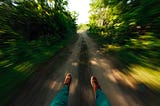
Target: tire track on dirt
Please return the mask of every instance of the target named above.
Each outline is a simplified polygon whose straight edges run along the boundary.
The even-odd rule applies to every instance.
[[[69,106],[93,106],[95,105],[95,101],[94,96],[90,82],[91,73],[89,60],[88,49],[86,42],[83,37],[84,36],[80,36],[82,37],[81,44],[81,48],[79,56],[79,60],[78,71],[78,84],[76,88],[75,87],[75,91],[72,96],[74,97],[70,97]]]

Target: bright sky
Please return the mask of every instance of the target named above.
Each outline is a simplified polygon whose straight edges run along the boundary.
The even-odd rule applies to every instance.
[[[75,11],[79,14],[77,22],[77,24],[82,24],[80,23],[84,24],[88,22],[89,18],[89,13],[88,12],[90,7],[89,6],[90,0],[69,0],[69,6],[68,4],[69,10],[74,11]]]

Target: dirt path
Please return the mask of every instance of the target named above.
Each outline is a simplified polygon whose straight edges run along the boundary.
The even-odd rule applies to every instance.
[[[49,106],[50,102],[62,87],[65,74],[69,71],[71,73],[73,78],[72,83],[70,89],[70,93],[68,105],[71,106],[94,106],[95,104],[95,100],[94,96],[93,91],[90,84],[90,79],[91,75],[92,75],[96,76],[104,92],[108,97],[112,105],[113,106],[141,106],[140,102],[135,98],[126,93],[119,88],[115,80],[114,82],[114,77],[112,74],[112,70],[113,70],[109,62],[97,49],[97,47],[95,43],[88,37],[86,33],[80,33],[79,36],[78,40],[72,46],[68,48],[67,52],[61,53],[59,55],[56,59],[51,60],[47,65],[41,67],[40,69],[41,70],[36,72],[34,76],[28,81],[24,85],[21,90],[17,95],[9,104],[11,106]],[[59,60],[64,60],[62,61]]]

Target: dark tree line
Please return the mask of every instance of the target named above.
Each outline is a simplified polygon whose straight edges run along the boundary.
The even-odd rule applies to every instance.
[[[67,4],[68,4],[67,0],[0,0],[0,85],[0,104],[1,106],[5,105],[17,90],[20,84],[24,82],[35,70],[32,70],[41,63],[43,63],[49,59],[54,55],[70,41],[74,36],[76,32],[76,14],[71,12],[67,8]]]
[[[28,41],[35,40],[42,38],[49,39],[62,38],[62,39],[70,33],[75,32],[76,28],[75,22],[76,18],[71,12],[67,11],[65,7],[67,6],[67,1],[63,0],[36,0],[38,1],[32,0],[1,0],[0,5],[0,14],[1,12],[0,19],[0,28],[1,30],[0,35],[1,43],[10,39],[19,37],[24,39]]]
[[[28,57],[32,58],[31,53],[29,53],[30,50],[30,52],[37,49],[43,45],[44,46],[52,46],[58,42],[61,42],[61,40],[65,40],[76,32],[76,14],[71,12],[66,9],[68,2],[65,0],[1,0],[0,3],[0,55],[1,62],[9,58],[9,60],[15,63],[20,60],[27,55]]]

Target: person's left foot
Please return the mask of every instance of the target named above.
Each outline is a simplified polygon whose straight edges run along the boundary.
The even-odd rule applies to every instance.
[[[72,77],[70,73],[67,73],[67,74],[64,81],[64,85],[70,86],[72,79]]]

